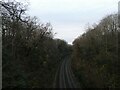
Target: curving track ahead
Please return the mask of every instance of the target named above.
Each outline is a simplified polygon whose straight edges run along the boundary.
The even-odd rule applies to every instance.
[[[77,84],[75,78],[71,69],[71,68],[70,64],[71,66],[71,60],[69,58],[65,58],[67,59],[64,59],[61,63],[59,67],[56,75],[54,84],[54,88],[77,88]]]

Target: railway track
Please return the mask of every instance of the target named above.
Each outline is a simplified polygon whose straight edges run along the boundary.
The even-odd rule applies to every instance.
[[[54,84],[54,88],[78,88],[77,85],[74,75],[71,69],[71,60],[69,58],[65,58],[61,63],[57,71]]]

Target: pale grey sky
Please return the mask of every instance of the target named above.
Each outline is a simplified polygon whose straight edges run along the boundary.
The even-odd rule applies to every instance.
[[[55,38],[58,38],[66,40],[67,42],[71,44],[75,38],[76,38],[80,35],[85,32],[85,28],[88,23],[91,25],[95,23],[97,23],[106,15],[113,13],[117,13],[118,7],[118,1],[120,0],[29,0],[30,4],[28,11],[29,15],[33,16],[37,16],[40,20],[40,21],[45,22],[49,22],[51,23],[53,27],[53,31],[57,33],[55,36]]]

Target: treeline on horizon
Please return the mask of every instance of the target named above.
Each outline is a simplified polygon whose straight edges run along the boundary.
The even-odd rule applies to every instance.
[[[72,56],[72,69],[74,73],[82,88],[91,88],[89,87],[98,88],[102,87],[105,88],[113,88],[120,87],[120,62],[119,58],[120,52],[119,54],[120,47],[119,49],[120,39],[120,32],[118,29],[117,18],[117,14],[108,15],[100,21],[100,23],[88,28],[85,33],[74,40],[73,45],[69,45],[66,41],[58,39],[54,39],[54,33],[52,30],[52,25],[49,23],[42,23],[37,21],[39,20],[35,17],[28,16],[26,13],[27,9],[26,5],[23,4],[19,2],[13,1],[15,2],[8,2],[2,1],[1,3],[2,7],[2,11],[1,15],[2,19],[2,87],[5,88],[12,88],[16,87],[25,88],[52,88],[53,86],[54,81],[56,73],[61,61],[67,56],[70,55]]]

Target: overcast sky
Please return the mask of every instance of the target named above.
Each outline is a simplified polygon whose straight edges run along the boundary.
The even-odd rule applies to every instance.
[[[58,38],[66,40],[67,42],[71,44],[75,38],[76,38],[81,35],[81,34],[85,32],[85,29],[89,22],[90,26],[91,25],[95,23],[97,23],[105,16],[112,13],[117,13],[118,7],[118,1],[120,0],[29,0],[30,5],[29,6],[28,11],[29,15],[33,16],[37,16],[40,20],[40,21],[45,22],[49,22],[51,23],[53,27],[53,31],[57,33],[55,36],[55,38]]]

